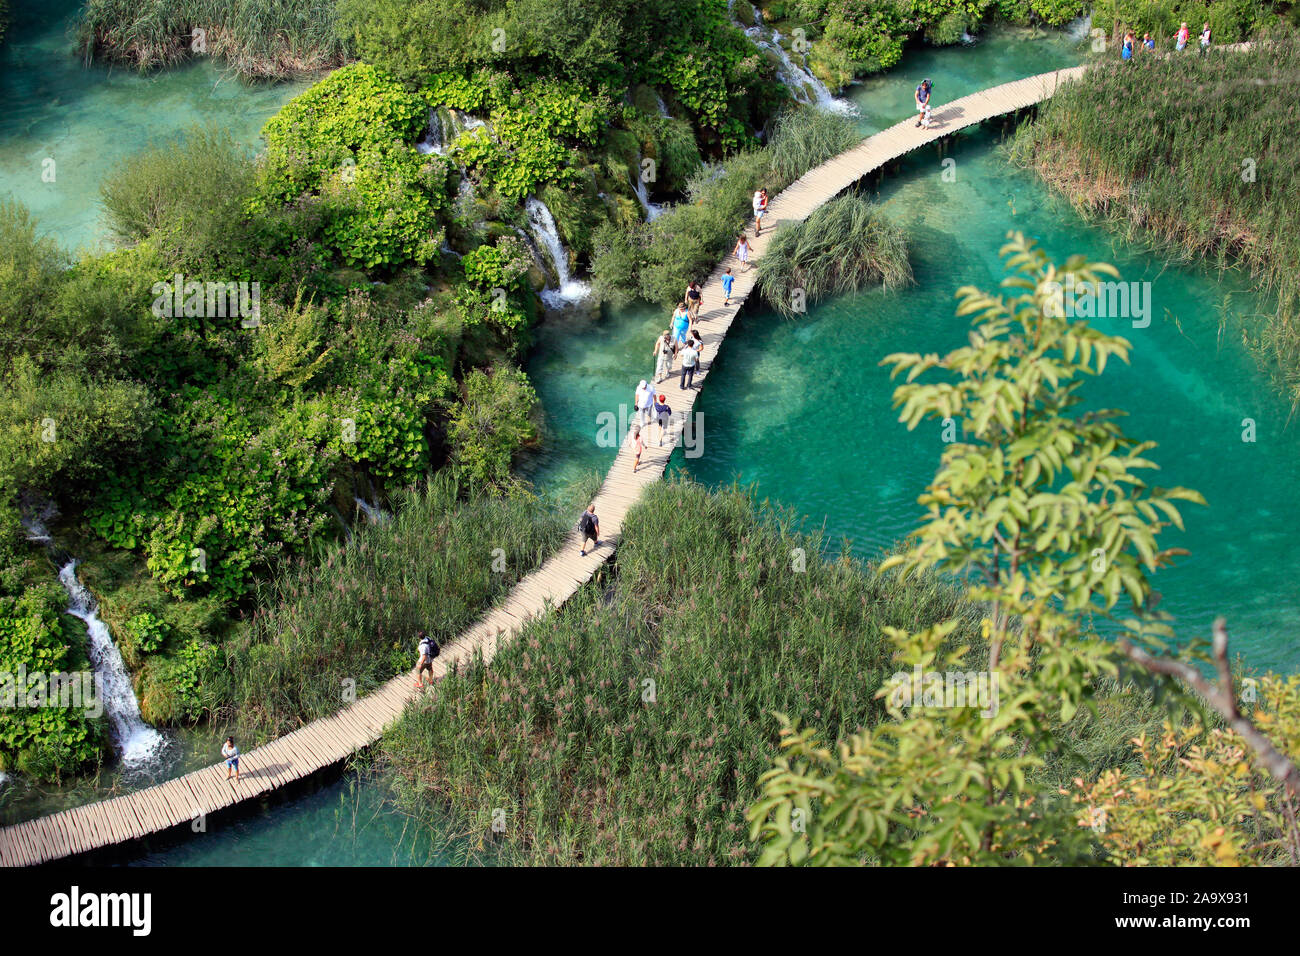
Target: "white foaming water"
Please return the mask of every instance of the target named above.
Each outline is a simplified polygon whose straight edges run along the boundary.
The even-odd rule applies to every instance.
[[[795,63],[780,44],[781,34],[775,30],[769,31],[763,24],[761,12],[754,8],[756,26],[746,28],[734,15],[734,0],[728,0],[728,11],[733,24],[744,33],[757,48],[772,52],[778,59],[777,76],[788,87],[797,102],[812,105],[824,110],[849,115],[858,115],[859,111],[855,104],[834,96],[822,81],[803,66]]]
[[[441,154],[445,153],[446,149],[443,136],[442,123],[436,109],[430,107],[428,117],[428,125],[424,136],[416,145],[417,151],[425,155],[434,153]]]
[[[125,766],[130,770],[144,769],[156,761],[166,746],[167,740],[161,733],[143,721],[130,679],[119,651],[106,624],[98,617],[96,600],[75,576],[76,560],[68,562],[59,572],[59,579],[69,596],[70,602],[67,612],[85,622],[88,634],[89,655],[105,711],[109,718],[115,743]]]
[[[1077,42],[1082,42],[1090,37],[1092,24],[1092,15],[1090,13],[1085,16],[1077,18],[1069,23],[1063,30],[1069,37]]]
[[[371,524],[377,525],[386,522],[392,515],[380,508],[376,505],[372,505],[360,497],[353,497],[357,507],[365,516]]]
[[[660,204],[650,202],[648,186],[641,176],[635,174],[632,178],[635,194],[645,213],[647,221],[655,221],[664,211],[664,207]],[[640,162],[637,167],[640,168]]]
[[[525,209],[534,237],[547,252],[556,276],[557,288],[547,288],[540,294],[546,306],[556,309],[583,301],[590,295],[589,285],[573,278],[570,273],[567,254],[559,237],[550,211],[540,200],[531,197],[526,201]]]
[[[670,113],[662,96],[656,93],[656,105],[659,115],[664,118],[670,118]]]

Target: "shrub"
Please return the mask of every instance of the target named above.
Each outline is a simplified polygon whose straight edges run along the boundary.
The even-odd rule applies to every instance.
[[[883,218],[872,202],[855,193],[832,200],[814,211],[804,222],[781,228],[758,263],[757,285],[766,301],[786,318],[803,311],[806,304],[830,296],[855,292],[869,284],[879,283],[888,289],[912,282],[905,235],[900,228]]]
[[[513,367],[502,366],[489,371],[473,370],[464,378],[462,399],[451,408],[449,426],[451,461],[473,483],[488,486],[501,485],[508,481],[513,458],[521,449],[537,440],[537,395],[524,372]]]

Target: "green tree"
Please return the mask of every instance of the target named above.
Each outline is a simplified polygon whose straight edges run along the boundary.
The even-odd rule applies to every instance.
[[[907,377],[893,397],[909,430],[928,419],[961,428],[920,502],[928,510],[910,549],[883,562],[907,579],[938,569],[967,580],[969,597],[987,608],[982,628],[987,651],[986,680],[998,687],[997,704],[984,713],[968,700],[917,700],[905,681],[881,689],[895,719],[842,740],[834,753],[815,732],[783,719],[784,753],[762,780],[763,796],[749,811],[752,838],[764,840],[764,863],[1033,863],[1046,857],[1061,863],[1089,859],[1097,853],[1066,801],[1036,789],[1031,779],[1052,751],[1054,727],[1087,705],[1101,678],[1155,678],[1157,687],[1175,689],[1169,673],[1191,686],[1254,746],[1265,768],[1280,780],[1296,772],[1231,705],[1222,702],[1192,667],[1160,653],[1171,633],[1166,616],[1153,610],[1148,576],[1177,553],[1156,543],[1166,526],[1181,526],[1178,501],[1204,502],[1194,490],[1149,486],[1143,474],[1157,468],[1145,455],[1154,445],[1124,435],[1115,410],[1082,410],[1081,387],[1113,358],[1127,361],[1129,342],[1066,318],[1065,289],[1087,290],[1116,270],[1074,255],[1060,268],[1017,233],[1006,246],[1009,297],[963,287],[957,314],[973,316],[969,344],[944,355],[894,354],[882,361]],[[922,672],[966,672],[975,647],[948,643],[956,620],[919,631],[891,630],[900,666]],[[1115,620],[1126,636],[1117,643],[1095,639],[1084,626],[1089,618]],[[1226,639],[1216,643],[1216,658],[1226,669]],[[931,370],[942,373],[940,381],[917,381]]]

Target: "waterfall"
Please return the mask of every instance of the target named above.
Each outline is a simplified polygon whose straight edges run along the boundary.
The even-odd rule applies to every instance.
[[[963,29],[960,39],[961,43],[965,45],[971,45],[976,42],[974,37],[967,31]]]
[[[772,52],[779,61],[777,76],[789,90],[797,102],[814,105],[820,109],[854,116],[859,112],[856,106],[848,101],[834,96],[822,81],[804,66],[795,63],[780,44],[781,34],[775,30],[768,30],[763,23],[761,12],[755,8],[755,26],[747,28],[734,17],[733,0],[729,0],[728,9],[733,25],[742,30],[754,45],[760,49]]]
[[[1090,38],[1092,25],[1092,16],[1090,12],[1087,15],[1077,18],[1065,26],[1064,31],[1070,38],[1076,42],[1082,42]]]
[[[66,612],[86,623],[89,645],[89,656],[104,709],[110,720],[114,739],[122,760],[128,769],[142,769],[154,761],[167,744],[166,737],[143,721],[130,679],[119,651],[105,623],[100,619],[94,598],[75,576],[76,560],[71,560],[60,569],[58,577],[68,594],[71,602]]]
[[[647,221],[655,221],[664,211],[664,207],[660,204],[649,202],[649,196],[648,185],[640,174],[633,174],[632,179],[635,194],[645,213]],[[638,171],[642,168],[640,158],[637,165]]]
[[[391,518],[391,515],[376,505],[371,504],[360,497],[353,497],[358,510],[361,511],[368,520],[370,524],[375,525],[383,524]]]
[[[664,118],[670,118],[671,115],[661,95],[656,92],[656,105],[659,115]]]
[[[552,215],[543,202],[531,196],[525,203],[525,211],[534,236],[546,251],[550,259],[556,276],[557,288],[543,290],[541,296],[545,304],[553,310],[584,300],[591,293],[588,285],[573,278],[570,273],[567,254],[559,237]]]
[[[428,115],[428,125],[424,136],[416,145],[417,150],[422,154],[443,154],[446,150],[441,119],[435,108],[430,108]]]

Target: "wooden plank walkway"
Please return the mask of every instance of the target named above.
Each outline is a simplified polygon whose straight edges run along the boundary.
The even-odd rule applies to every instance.
[[[331,717],[324,718],[242,755],[240,784],[227,783],[223,763],[129,794],[67,810],[0,829],[0,866],[35,865],[160,832],[253,798],[339,762],[376,741],[415,695],[411,674],[403,674]],[[625,517],[646,487],[661,479],[725,337],[753,287],[755,275],[728,254],[706,282],[698,326],[705,345],[695,390],[682,391],[672,376],[659,385],[675,412],[663,447],[648,442],[639,471],[632,473],[633,451],[625,440],[595,499],[602,535],[599,547],[583,558],[575,527],[558,552],[522,580],[499,605],[444,649],[433,665],[436,679],[480,653],[486,662],[530,620],[566,602],[615,551]],[[777,229],[797,222],[871,172],[917,148],[966,127],[1021,109],[1052,96],[1060,83],[1078,76],[1086,68],[1076,67],[1019,80],[973,94],[934,109],[932,129],[916,128],[914,117],[867,138],[857,146],[811,170],[770,201],[766,230],[751,242],[751,258],[759,258]],[[731,305],[723,307],[719,279],[728,266],[735,275]],[[641,371],[629,369],[628,404]],[[658,441],[657,425],[644,432]],[[575,503],[574,524],[585,503]]]

